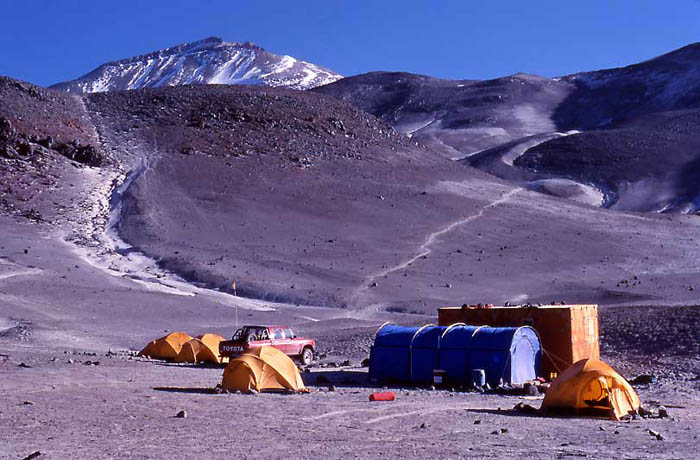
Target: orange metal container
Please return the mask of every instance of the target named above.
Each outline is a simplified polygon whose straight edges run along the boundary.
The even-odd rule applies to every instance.
[[[526,325],[531,326],[538,332],[543,350],[542,371],[543,376],[548,376],[554,372],[559,373],[574,363],[585,358],[600,358],[597,305],[559,305],[555,306],[527,307],[494,307],[484,308],[462,307],[445,307],[437,309],[439,325],[444,326],[459,323],[497,327],[509,326],[514,327]]]

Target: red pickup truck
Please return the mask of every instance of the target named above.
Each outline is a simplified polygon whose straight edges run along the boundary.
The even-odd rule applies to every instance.
[[[276,348],[288,355],[299,359],[302,364],[307,365],[313,361],[316,348],[316,344],[313,339],[297,337],[290,327],[284,326],[255,326],[250,325],[242,327],[236,331],[231,340],[219,342],[219,352],[222,357],[234,357],[245,353],[253,349],[264,346],[271,346]]]

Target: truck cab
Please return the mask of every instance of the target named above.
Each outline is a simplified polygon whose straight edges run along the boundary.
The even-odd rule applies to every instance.
[[[238,329],[234,334],[231,340],[221,342],[219,345],[220,356],[233,357],[243,354],[260,347],[267,346],[271,346],[280,350],[289,356],[296,358],[304,365],[308,365],[313,361],[316,347],[315,340],[307,338],[299,338],[289,326],[265,326],[247,325]]]

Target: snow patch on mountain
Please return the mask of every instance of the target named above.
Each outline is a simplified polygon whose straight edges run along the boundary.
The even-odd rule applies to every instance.
[[[251,43],[224,42],[219,38],[214,37],[169,48],[144,55],[104,64],[91,72],[77,79],[57,84],[51,87],[73,93],[87,93],[128,90],[151,87],[197,84],[243,84],[276,87],[286,87],[303,90],[327,84],[339,80],[342,76],[322,67],[287,56],[281,56],[270,53]]]

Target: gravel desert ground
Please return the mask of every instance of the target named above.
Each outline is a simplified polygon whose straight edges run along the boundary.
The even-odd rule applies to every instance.
[[[230,335],[235,327],[234,305],[223,305],[201,293],[195,297],[161,291],[127,278],[112,275],[90,264],[68,245],[60,248],[37,231],[36,225],[4,223],[2,300],[11,314],[2,318],[0,454],[3,458],[21,458],[39,450],[46,458],[84,457],[117,458],[188,458],[201,455],[217,458],[297,455],[301,458],[375,457],[379,456],[473,458],[566,458],[570,457],[691,458],[699,445],[697,428],[700,402],[700,361],[697,357],[699,323],[696,307],[607,307],[600,314],[603,357],[629,378],[642,374],[656,374],[658,382],[636,387],[646,407],[667,406],[671,418],[626,421],[528,416],[511,410],[519,401],[538,407],[540,400],[514,396],[408,387],[391,389],[397,393],[397,401],[369,403],[368,396],[373,390],[360,363],[367,355],[375,328],[385,319],[406,323],[435,321],[427,316],[385,313],[371,319],[352,319],[340,310],[241,302],[237,310],[241,322],[289,322],[302,334],[312,335],[320,342],[321,361],[302,377],[312,391],[309,395],[245,395],[213,393],[222,376],[222,368],[171,364],[132,356],[149,338],[181,328],[193,334],[209,331]],[[48,289],[32,289],[40,273]],[[340,364],[348,359],[350,366],[327,367],[330,362]],[[182,409],[188,414],[184,420],[174,416]],[[664,440],[658,440],[648,430],[660,433]],[[264,311],[262,305],[277,311]]]
[[[618,360],[628,371],[664,369],[658,383],[636,388],[647,407],[654,409],[665,404],[671,417],[662,419],[639,419],[621,422],[581,418],[552,418],[527,415],[511,410],[519,401],[538,407],[540,400],[524,397],[408,387],[392,389],[398,394],[395,402],[368,402],[368,394],[377,390],[367,385],[366,371],[351,358],[352,367],[318,368],[302,375],[312,393],[301,395],[259,394],[214,394],[214,386],[221,381],[222,369],[164,363],[132,357],[123,350],[81,349],[15,344],[5,350],[1,367],[5,381],[2,388],[0,454],[5,458],[21,458],[39,450],[46,458],[82,457],[117,458],[189,458],[206,455],[210,458],[244,458],[293,456],[300,458],[434,457],[451,458],[693,458],[698,447],[699,399],[697,374],[689,375],[681,360],[646,355],[654,364],[634,366],[625,358]],[[370,333],[342,330],[353,339],[366,341]],[[174,417],[184,409],[187,418]],[[18,360],[31,367],[18,367]],[[661,434],[660,441],[649,430]]]

